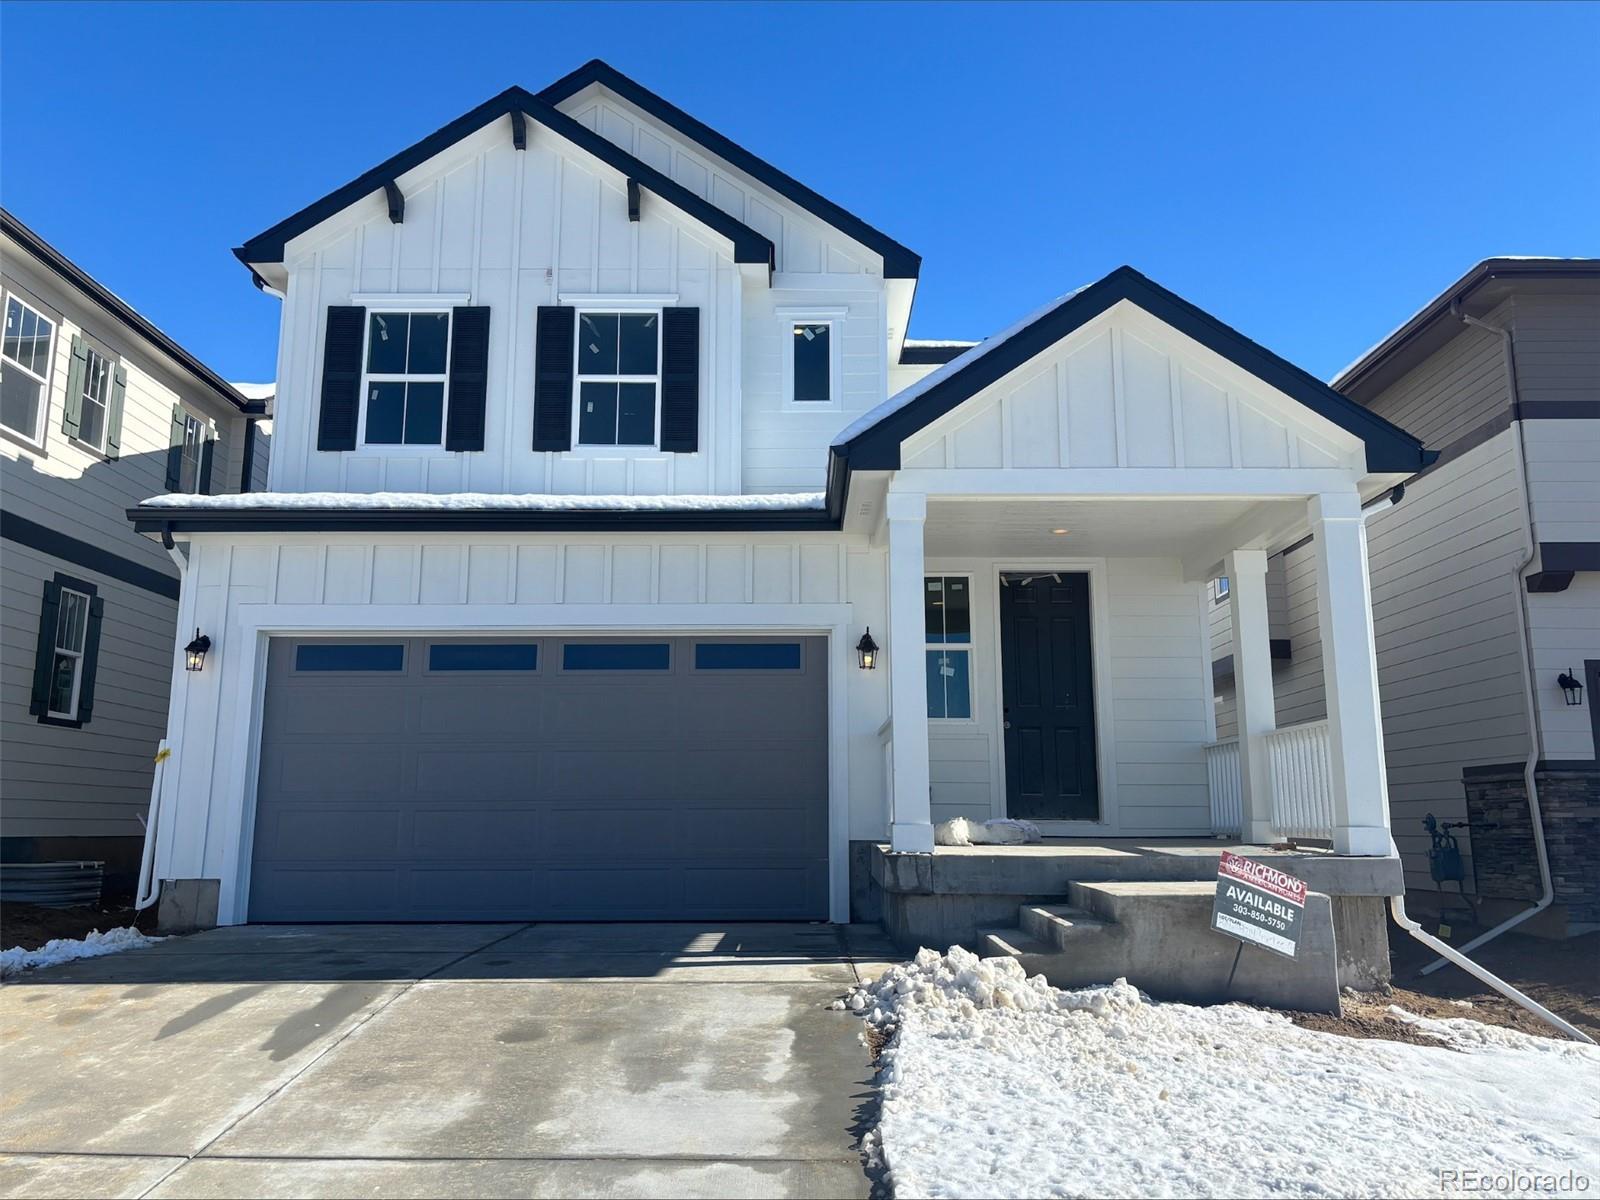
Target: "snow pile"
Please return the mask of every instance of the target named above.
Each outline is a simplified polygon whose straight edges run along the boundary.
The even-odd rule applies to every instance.
[[[945,846],[997,845],[1017,845],[1041,842],[1043,836],[1037,825],[1027,820],[1007,818],[994,818],[980,822],[969,818],[959,817],[939,823],[935,828],[935,844]]]
[[[1283,1016],[1236,1005],[1203,1008],[1149,1001],[1125,982],[1073,992],[1055,990],[1011,960],[984,960],[954,948],[946,956],[927,950],[851,994],[846,1005],[894,1035],[882,1055],[883,1106],[875,1144],[899,1197],[1120,1196],[1440,1196],[1470,1191],[1469,1178],[1511,1176],[1494,1194],[1561,1195],[1600,1178],[1600,1142],[1593,1136],[1600,1107],[1600,1049],[1534,1037],[1457,1020],[1436,1022],[1449,1043],[1436,1048],[1302,1030]]]
[[[39,949],[31,950],[15,947],[0,952],[0,979],[9,978],[29,969],[58,965],[84,958],[91,958],[152,945],[163,939],[147,936],[130,927],[111,929],[105,932],[92,931],[83,939],[53,939]]]
[[[675,512],[764,512],[824,510],[825,494],[821,492],[735,495],[612,495],[376,492],[370,493],[311,492],[297,493],[254,492],[228,495],[164,494],[143,501],[141,507],[165,509],[246,510],[424,511]]]

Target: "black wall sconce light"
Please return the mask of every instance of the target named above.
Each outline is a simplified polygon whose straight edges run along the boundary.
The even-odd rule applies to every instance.
[[[1583,686],[1579,679],[1574,676],[1570,669],[1558,676],[1557,683],[1562,688],[1567,705],[1572,706],[1581,705],[1582,701]]]
[[[878,644],[873,640],[868,627],[855,647],[858,655],[858,664],[862,670],[871,670],[875,668],[879,649]]]
[[[202,671],[206,655],[211,646],[211,639],[197,628],[195,638],[184,647],[186,658],[186,670],[194,672]]]

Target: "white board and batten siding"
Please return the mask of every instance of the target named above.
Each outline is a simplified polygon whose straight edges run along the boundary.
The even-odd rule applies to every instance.
[[[1363,465],[1360,442],[1286,397],[1271,395],[1263,383],[1124,300],[980,393],[951,414],[906,440],[901,462],[907,469],[1047,469],[1101,467],[1166,468],[1345,468],[1356,473]]]

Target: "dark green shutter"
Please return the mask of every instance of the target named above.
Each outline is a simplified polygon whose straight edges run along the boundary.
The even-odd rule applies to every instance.
[[[485,443],[486,399],[490,309],[486,307],[461,307],[454,309],[451,317],[450,356],[448,371],[448,406],[446,423],[445,446],[446,451],[483,451]]]
[[[107,415],[106,436],[106,452],[108,457],[114,459],[119,457],[127,379],[126,368],[119,363],[114,369],[112,388]]]
[[[535,358],[534,416],[532,449],[546,451],[562,451],[571,449],[575,338],[575,310],[569,307],[540,305],[537,315]]]
[[[358,306],[330,306],[327,315],[317,449],[324,451],[347,451],[356,449],[366,309]]]
[[[102,620],[104,611],[104,600],[97,596],[90,599],[79,688],[77,720],[80,724],[87,724],[92,716]]]
[[[63,424],[63,432],[70,437],[78,437],[80,433],[83,392],[87,366],[88,350],[81,337],[75,335],[72,340],[69,370],[67,378]]]
[[[61,584],[47,580],[44,585],[29,713],[40,717],[47,713],[50,682],[53,665],[56,633],[59,616]]]
[[[690,307],[672,307],[663,310],[662,345],[662,376],[660,449],[667,452],[690,453],[698,450],[699,404],[699,309]]]
[[[165,485],[168,493],[175,493],[180,490],[182,483],[182,459],[186,427],[186,414],[180,405],[174,404],[172,410],[171,423],[167,456]]]
[[[212,495],[211,488],[213,457],[216,438],[209,430],[202,430],[203,441],[201,452],[197,493],[203,495]]]

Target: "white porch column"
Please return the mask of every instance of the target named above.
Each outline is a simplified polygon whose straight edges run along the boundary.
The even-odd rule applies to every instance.
[[[1390,848],[1389,811],[1365,528],[1358,498],[1353,492],[1312,497],[1309,510],[1317,568],[1317,602],[1329,730],[1333,801],[1333,849],[1340,854],[1387,855]]]
[[[1264,736],[1276,729],[1275,698],[1271,667],[1269,622],[1265,584],[1268,558],[1264,550],[1235,550],[1225,557],[1225,569],[1228,575],[1242,800],[1241,840],[1251,844],[1270,844],[1273,840],[1273,790]]]
[[[893,794],[890,798],[891,848],[898,852],[932,852],[934,843],[931,819],[927,701],[925,665],[924,552],[925,495],[890,492],[887,498],[888,548],[888,650],[892,735]]]

